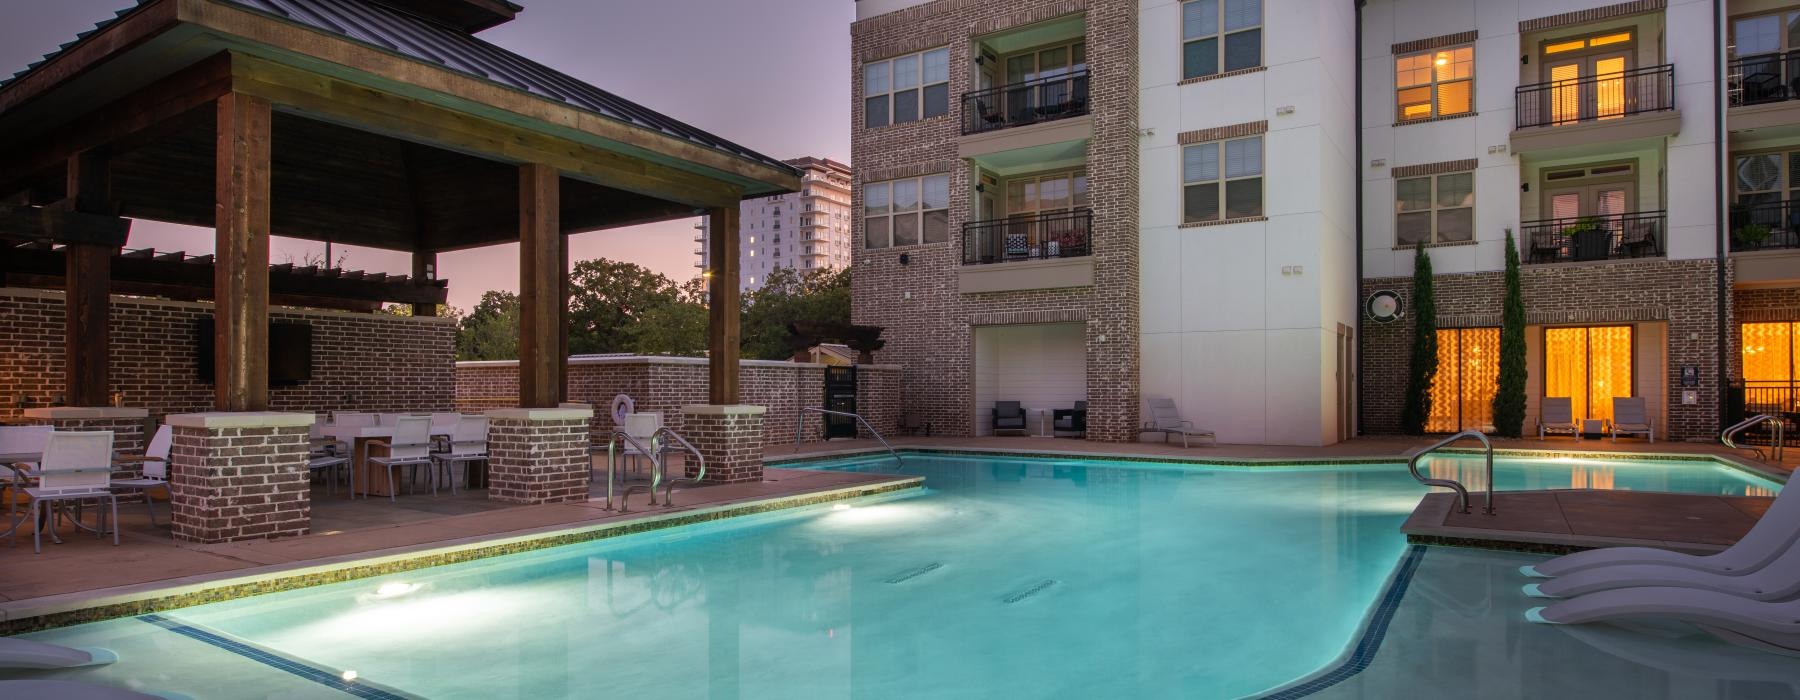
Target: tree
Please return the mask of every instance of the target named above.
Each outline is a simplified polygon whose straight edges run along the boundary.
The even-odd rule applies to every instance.
[[[1518,437],[1522,434],[1525,417],[1526,399],[1525,387],[1527,378],[1525,336],[1525,314],[1521,283],[1519,253],[1512,234],[1509,230],[1506,236],[1503,312],[1499,354],[1499,369],[1496,394],[1493,400],[1493,416],[1496,433],[1506,437]]]
[[[678,287],[677,298],[670,303],[654,306],[644,312],[630,334],[631,352],[641,355],[705,356],[708,344],[709,315],[704,303],[706,296],[704,279],[697,277]]]
[[[517,294],[501,291],[489,291],[484,293],[476,307],[460,321],[457,336],[457,360],[497,360],[518,358],[518,350],[520,302]]]
[[[847,325],[850,320],[850,269],[797,271],[788,267],[770,272],[762,288],[745,295],[742,328],[742,354],[746,359],[788,360],[794,354],[787,341],[789,323],[801,320]]]
[[[1430,392],[1438,367],[1432,265],[1422,243],[1415,246],[1415,264],[1412,295],[1413,317],[1413,340],[1409,365],[1409,375],[1400,419],[1403,433],[1414,435],[1424,434],[1432,403]]]
[[[632,263],[597,258],[578,262],[571,273],[571,296],[568,316],[569,330],[569,351],[573,354],[640,352],[636,342],[638,326],[652,311],[679,301],[679,290],[669,278]]]

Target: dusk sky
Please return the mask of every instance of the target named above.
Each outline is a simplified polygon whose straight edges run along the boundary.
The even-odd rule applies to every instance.
[[[480,37],[646,106],[770,156],[783,159],[812,155],[849,162],[849,25],[855,12],[852,0],[514,0],[526,8],[516,20],[481,33]],[[0,68],[8,76],[116,11],[133,4],[133,0],[0,0],[0,12],[10,20],[0,24]],[[603,257],[634,262],[679,281],[693,277],[695,219],[582,234],[571,238],[572,260]],[[507,245],[440,255],[440,275],[450,280],[450,304],[468,310],[486,289],[517,289],[517,246]],[[211,230],[141,221],[133,227],[128,247],[212,252]],[[349,247],[345,267],[407,275],[411,266],[405,253]],[[322,254],[323,244],[276,238],[271,255],[275,262]]]

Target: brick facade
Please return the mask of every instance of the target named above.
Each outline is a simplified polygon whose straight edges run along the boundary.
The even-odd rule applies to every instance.
[[[1635,322],[1665,322],[1667,326],[1663,384],[1667,389],[1667,432],[1671,439],[1709,439],[1719,430],[1720,396],[1716,262],[1703,260],[1613,262],[1594,264],[1527,265],[1522,268],[1521,279],[1528,326],[1601,324]],[[1403,402],[1413,325],[1411,316],[1389,324],[1364,322],[1361,352],[1360,426],[1364,434],[1394,434],[1400,431],[1399,414]],[[1503,293],[1503,272],[1435,275],[1434,288],[1439,327],[1499,326]],[[1396,291],[1412,309],[1410,276],[1363,280],[1362,298],[1378,290]],[[1679,374],[1682,365],[1696,365],[1700,373],[1697,405],[1681,404]],[[1730,333],[1726,349],[1729,375],[1735,371],[1735,333]],[[1540,397],[1527,397],[1533,416]]]
[[[270,309],[272,321],[306,323],[312,327],[312,379],[294,386],[271,386],[269,393],[271,410],[445,411],[453,406],[455,326],[451,320],[278,307]],[[114,296],[110,326],[111,390],[123,393],[124,405],[149,409],[153,420],[168,414],[211,411],[214,389],[197,378],[195,324],[211,314],[212,304]],[[20,416],[19,396],[29,397],[29,407],[49,406],[64,390],[64,320],[62,292],[6,288],[0,290],[0,405],[0,419]]]
[[[1769,288],[1737,289],[1733,291],[1733,312],[1738,322],[1765,322],[1800,321],[1800,286],[1786,288]]]
[[[852,211],[863,207],[863,186],[893,172],[925,171],[950,173],[949,241],[867,250],[863,220],[856,221],[852,304],[855,323],[886,327],[886,345],[876,359],[904,366],[903,395],[896,410],[916,413],[942,435],[974,435],[974,328],[979,317],[1010,313],[1071,312],[1085,320],[1088,438],[1123,442],[1135,439],[1139,408],[1139,264],[1138,3],[1134,0],[1009,0],[1005,2],[937,0],[852,24],[852,161],[858,169]],[[1085,287],[975,294],[959,293],[963,222],[971,219],[974,169],[958,157],[962,105],[955,96],[973,88],[974,37],[1076,14],[1083,14],[1090,85],[1091,137],[1085,159],[1093,216],[1094,285]],[[862,71],[863,62],[948,45],[951,101],[948,115],[870,129],[864,127]]]
[[[592,464],[589,455],[587,409],[498,409],[487,413],[489,420],[489,499],[503,502],[529,504],[584,501],[588,498]]]
[[[180,541],[212,543],[303,535],[310,531],[309,471],[306,466],[311,415],[304,413],[274,414],[179,414],[168,417],[172,426],[171,475],[173,536]]]
[[[592,404],[596,409],[591,427],[597,439],[614,428],[609,408],[613,397],[622,393],[632,396],[637,412],[662,412],[666,426],[683,431],[681,407],[707,402],[707,364],[699,358],[647,357],[572,358],[568,367],[569,401]],[[823,407],[824,364],[747,360],[740,365],[741,403],[767,407],[763,438],[766,445],[791,445],[795,438],[795,422],[801,407]],[[455,407],[461,411],[477,411],[518,405],[517,363],[513,361],[457,362]],[[889,365],[860,365],[858,369],[858,413],[885,435],[892,435],[898,423],[901,368]],[[803,442],[816,442],[823,436],[818,414],[807,414],[802,432]]]
[[[764,421],[766,410],[760,406],[729,406],[692,405],[681,408],[683,434],[701,454],[706,464],[705,483],[758,482],[763,478],[763,447],[761,437],[765,429]],[[685,475],[690,479],[697,475],[697,465],[686,464]]]

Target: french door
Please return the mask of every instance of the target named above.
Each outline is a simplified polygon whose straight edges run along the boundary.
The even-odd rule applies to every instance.
[[[1547,78],[1551,85],[1551,112],[1555,125],[1587,120],[1619,118],[1627,114],[1628,92],[1625,74],[1630,68],[1630,53],[1613,52],[1549,61],[1546,68]]]
[[[1545,193],[1545,210],[1551,219],[1572,219],[1587,217],[1616,220],[1619,216],[1631,211],[1633,182],[1616,182],[1581,186],[1566,186],[1547,189]]]

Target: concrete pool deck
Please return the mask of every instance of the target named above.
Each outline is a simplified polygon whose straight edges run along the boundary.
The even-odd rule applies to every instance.
[[[1462,514],[1453,493],[1429,493],[1401,528],[1412,544],[1459,546],[1555,554],[1609,546],[1646,546],[1700,554],[1716,553],[1737,542],[1764,514],[1774,498],[1569,489],[1563,490],[1496,492],[1494,515],[1485,514],[1482,495],[1471,494],[1471,512]]]

